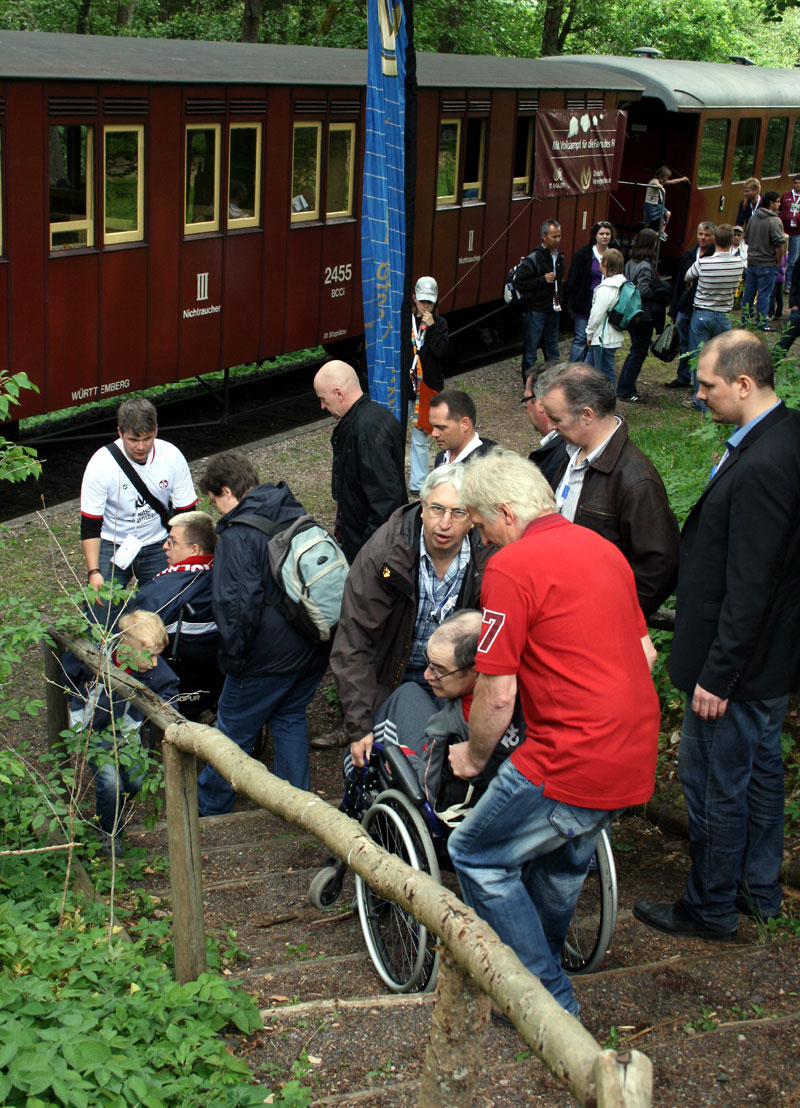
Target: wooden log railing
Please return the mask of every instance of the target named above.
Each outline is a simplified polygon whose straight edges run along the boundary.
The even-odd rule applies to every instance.
[[[641,1052],[603,1050],[578,1020],[566,1012],[483,920],[446,888],[379,847],[358,823],[316,796],[282,782],[216,729],[187,721],[129,675],[104,667],[104,675],[114,690],[132,700],[163,732],[176,975],[180,982],[193,979],[205,970],[195,758],[199,756],[225,777],[238,792],[266,810],[314,836],[385,899],[392,900],[438,936],[444,946],[437,1001],[419,1101],[420,1108],[468,1108],[472,1103],[491,998],[510,1018],[526,1043],[580,1104],[589,1108],[651,1108],[653,1066]],[[99,664],[98,650],[84,640],[76,640],[54,631],[51,637],[96,671]]]

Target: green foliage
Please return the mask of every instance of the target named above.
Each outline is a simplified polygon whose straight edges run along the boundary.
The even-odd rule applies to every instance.
[[[691,1034],[698,1032],[706,1032],[714,1030],[719,1024],[716,1011],[709,1005],[705,1004],[701,1006],[701,1016],[683,1025],[684,1032]]]
[[[36,451],[32,448],[11,442],[0,435],[0,481],[15,483],[21,482],[30,477],[38,478],[41,473],[41,464],[38,460]],[[23,371],[12,375],[0,372],[0,424],[11,418],[13,406],[18,405],[20,392],[24,390],[40,391]]]

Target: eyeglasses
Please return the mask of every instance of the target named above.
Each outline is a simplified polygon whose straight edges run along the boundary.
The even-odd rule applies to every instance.
[[[175,539],[170,535],[165,541],[165,545],[170,547],[185,546],[195,545],[184,541],[180,541]]]
[[[442,519],[445,515],[449,514],[453,522],[464,522],[468,517],[468,513],[466,509],[460,508],[447,508],[434,502],[433,504],[425,504],[425,508],[431,515],[434,519]]]
[[[440,667],[430,661],[426,652],[424,659],[426,667],[430,672],[433,680],[439,681],[444,678],[463,671],[464,666],[453,670],[442,672]]]
[[[522,397],[519,401],[520,405],[524,405],[535,399],[535,397],[532,393],[531,395],[526,395]]]

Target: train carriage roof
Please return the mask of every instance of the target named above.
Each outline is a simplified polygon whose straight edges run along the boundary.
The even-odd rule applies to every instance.
[[[644,86],[643,96],[661,100],[668,111],[711,109],[770,109],[800,107],[800,70],[772,68],[735,64],[618,56],[575,55],[543,60],[559,62],[567,72],[574,64],[576,71],[582,73],[596,64],[606,71],[636,79]]]
[[[0,31],[0,79],[71,80],[103,80],[120,82],[198,84],[262,84],[362,86],[366,83],[366,51],[358,50],[240,43],[53,34],[41,32]],[[530,59],[417,53],[418,81],[421,87],[611,89],[627,92],[638,99],[642,86],[637,78],[598,65],[562,67],[560,59]]]

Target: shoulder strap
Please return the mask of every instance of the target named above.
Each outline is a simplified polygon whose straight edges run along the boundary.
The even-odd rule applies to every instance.
[[[259,530],[270,538],[289,525],[292,521],[288,521],[288,523],[277,523],[252,513],[242,513],[225,523],[226,528],[238,524],[249,526]]]
[[[135,471],[128,459],[115,443],[105,446],[119,466],[128,477],[136,489],[157,513],[165,529],[168,529],[169,514],[163,503],[156,499]]]

